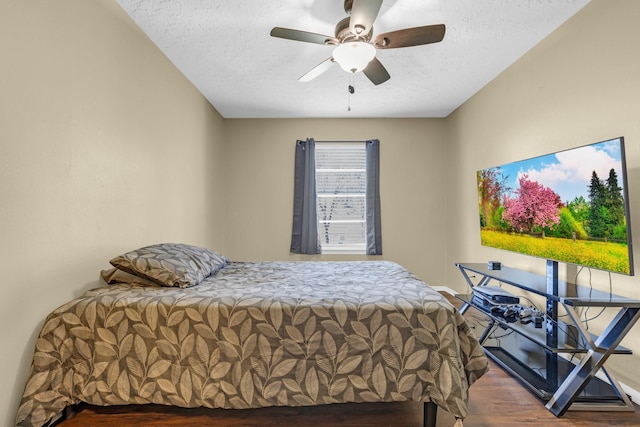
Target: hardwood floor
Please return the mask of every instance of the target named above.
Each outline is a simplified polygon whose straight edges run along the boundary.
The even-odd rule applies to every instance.
[[[187,409],[151,405],[124,407],[86,407],[73,418],[59,423],[61,427],[81,427],[98,425],[108,427],[144,426],[149,427],[174,426],[195,427],[207,426],[216,427],[252,426],[271,427],[296,426],[351,427],[379,426],[410,427],[422,426],[422,403],[339,404],[311,407],[266,408],[249,410]],[[557,418],[547,410],[542,402],[499,367],[492,363],[490,372],[477,381],[470,389],[469,415],[464,422],[464,427],[489,427],[552,426],[563,427],[640,426],[640,410],[633,412],[598,412],[570,411],[562,417]],[[443,410],[439,410],[437,427],[449,427],[454,425],[455,419]]]

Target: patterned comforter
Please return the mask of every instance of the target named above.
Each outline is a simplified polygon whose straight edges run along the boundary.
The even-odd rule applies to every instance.
[[[344,402],[409,401],[432,401],[458,418],[467,416],[468,387],[489,369],[486,357],[464,319],[448,301],[398,264],[385,261],[348,262],[233,262],[195,287],[185,289],[123,284],[95,288],[50,313],[36,342],[31,371],[15,421],[20,426],[41,426],[68,406],[82,401],[93,405],[160,404],[188,407],[237,408],[314,405]]]

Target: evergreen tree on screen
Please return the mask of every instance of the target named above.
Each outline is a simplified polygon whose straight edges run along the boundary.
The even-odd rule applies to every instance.
[[[593,170],[589,188],[589,199],[590,209],[588,221],[588,234],[592,237],[602,238],[607,237],[607,222],[609,219],[609,212],[607,208],[607,190],[605,184],[598,176],[595,170]]]
[[[624,200],[622,194],[622,189],[619,185],[617,175],[613,167],[610,171],[606,184],[607,193],[606,194],[607,198],[606,203],[610,213],[611,218],[610,233],[613,238],[621,238],[626,239],[626,236],[620,236],[616,230],[619,230],[623,225],[626,232]]]
[[[618,179],[614,170],[612,169],[606,182],[600,179],[595,170],[591,174],[591,182],[589,185],[589,235],[592,237],[603,238],[607,239],[612,237],[616,221],[616,211],[620,208],[616,207],[619,205],[618,198],[614,193],[617,192],[620,196],[620,189],[618,186]],[[624,218],[624,209],[621,216]]]
[[[591,237],[621,240],[626,240],[626,229],[624,200],[622,194],[622,189],[619,185],[617,175],[614,169],[610,169],[609,176],[605,182],[600,179],[594,170],[589,187],[589,200],[590,210],[588,220],[588,232]]]

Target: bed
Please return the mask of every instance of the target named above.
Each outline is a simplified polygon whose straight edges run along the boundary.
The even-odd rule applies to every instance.
[[[159,404],[179,406],[239,409],[273,406],[302,406],[352,402],[430,401],[460,419],[466,418],[469,386],[488,370],[488,361],[465,320],[447,300],[400,265],[386,261],[350,261],[232,262],[214,251],[181,244],[163,244],[141,248],[110,260],[114,267],[103,274],[108,285],[94,289],[54,310],[46,319],[35,346],[31,370],[16,417],[17,426],[43,426],[80,401],[93,405]]]

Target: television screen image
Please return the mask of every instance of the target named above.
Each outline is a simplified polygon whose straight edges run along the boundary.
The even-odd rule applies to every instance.
[[[633,275],[633,264],[626,170],[623,137],[613,139],[477,171],[478,199],[481,239],[482,245],[516,252],[546,259],[629,275]]]

